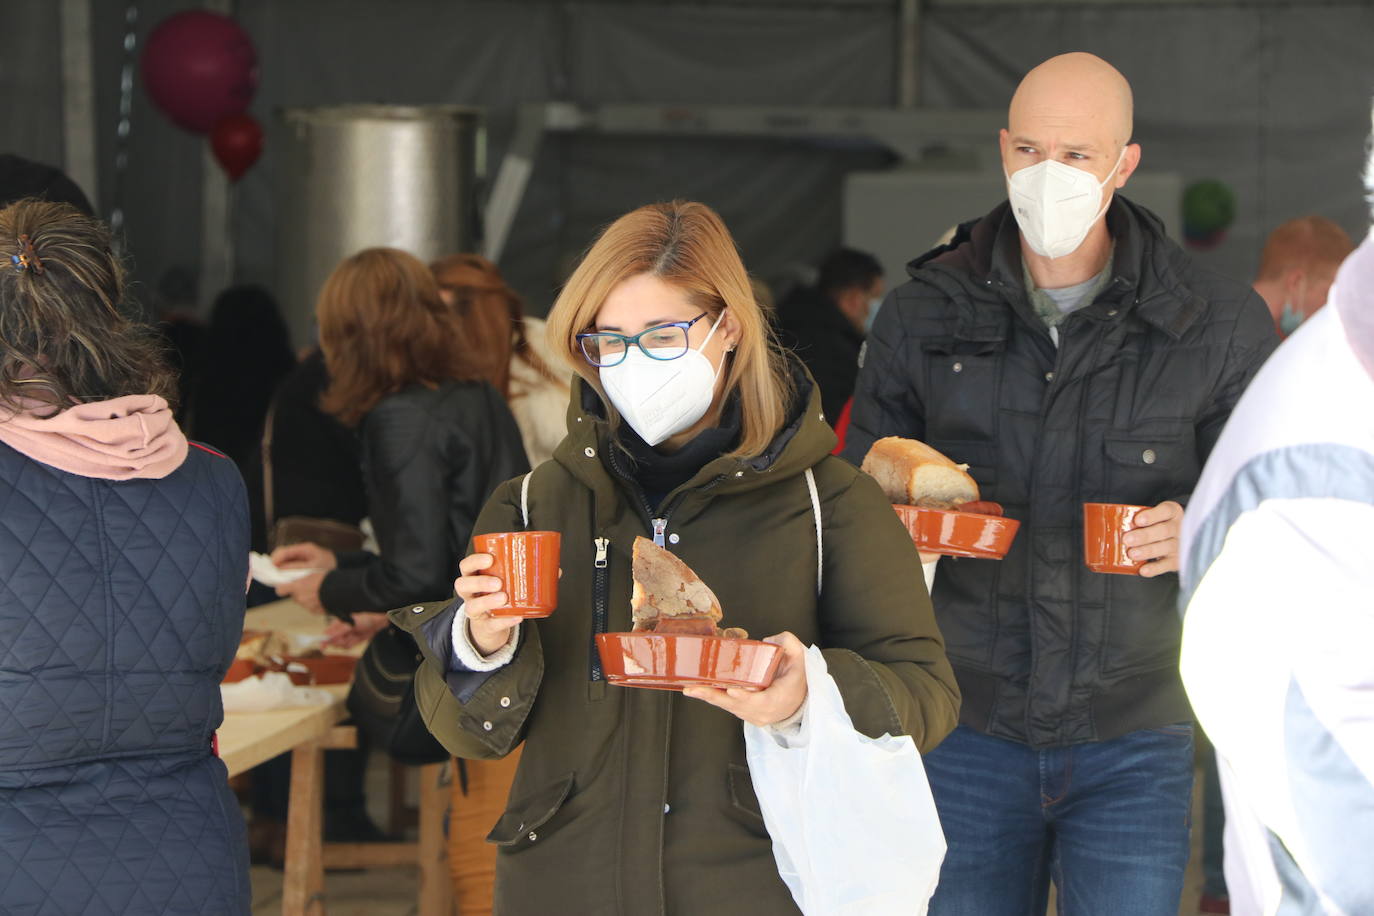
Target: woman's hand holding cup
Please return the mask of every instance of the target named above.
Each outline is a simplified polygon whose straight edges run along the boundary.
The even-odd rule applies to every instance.
[[[460,576],[454,583],[455,594],[465,603],[463,609],[468,621],[469,633],[475,648],[484,655],[491,655],[505,645],[510,637],[510,631],[521,623],[521,617],[493,617],[491,611],[508,606],[508,598],[500,578],[480,573],[493,565],[494,559],[490,554],[476,553],[464,558],[460,564]]]
[[[473,645],[484,655],[490,655],[506,644],[511,630],[524,618],[548,617],[557,606],[561,536],[557,531],[491,532],[473,537],[474,553],[460,563],[461,577],[455,581],[455,591],[463,600]],[[488,575],[476,575],[484,570],[490,570]]]

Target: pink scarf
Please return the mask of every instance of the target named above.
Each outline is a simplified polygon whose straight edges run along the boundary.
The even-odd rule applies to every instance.
[[[164,398],[154,395],[132,395],[99,402],[79,404],[47,419],[26,410],[6,417],[0,413],[0,441],[35,461],[84,477],[123,480],[138,478],[161,479],[176,470],[186,459],[188,444]]]

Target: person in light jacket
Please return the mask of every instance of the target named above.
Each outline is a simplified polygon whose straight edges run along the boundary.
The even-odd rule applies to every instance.
[[[1264,365],[1234,411],[1203,472],[1183,527],[1180,608],[1186,611],[1181,669],[1191,703],[1214,746],[1225,803],[1225,876],[1233,913],[1353,914],[1374,912],[1374,873],[1367,858],[1374,836],[1374,602],[1374,377],[1374,235],[1368,235],[1338,269],[1327,305],[1307,318]]]

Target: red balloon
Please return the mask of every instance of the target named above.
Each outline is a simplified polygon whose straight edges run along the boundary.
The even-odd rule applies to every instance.
[[[252,115],[244,113],[226,116],[215,125],[210,135],[211,148],[216,159],[232,181],[237,181],[260,157],[263,146],[263,133],[260,125]]]
[[[203,10],[192,10],[175,14],[162,21],[150,34],[141,56],[141,73],[147,92],[157,106],[178,126],[196,133],[208,132],[225,116],[245,112],[258,86],[257,53],[247,33],[229,17]]]

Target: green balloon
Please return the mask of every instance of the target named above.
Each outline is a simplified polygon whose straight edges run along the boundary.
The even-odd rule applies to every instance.
[[[1184,191],[1182,204],[1185,235],[1191,238],[1203,237],[1225,230],[1234,220],[1236,212],[1236,199],[1233,191],[1226,184],[1214,179],[1205,179],[1189,185]]]

